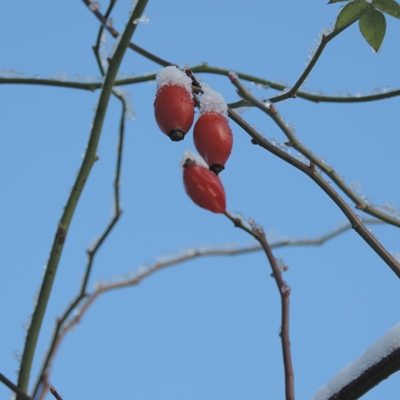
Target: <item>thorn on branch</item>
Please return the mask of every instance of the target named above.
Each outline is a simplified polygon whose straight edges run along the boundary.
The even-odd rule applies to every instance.
[[[242,95],[240,90],[238,90],[240,89],[236,90],[237,95],[241,97],[243,99],[244,98],[243,95]]]
[[[59,224],[57,232],[58,242],[61,246],[62,245],[65,243],[66,235],[66,231],[64,226]]]

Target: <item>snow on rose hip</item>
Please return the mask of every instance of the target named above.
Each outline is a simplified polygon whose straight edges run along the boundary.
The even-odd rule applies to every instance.
[[[187,151],[182,160],[183,174],[183,178],[185,190],[194,203],[203,208],[215,213],[224,213],[226,210],[226,202],[225,191],[219,177],[209,170],[200,159],[191,152]]]
[[[194,128],[193,135],[194,143],[197,150],[208,165],[210,170],[217,175],[225,168],[225,164],[231,154],[233,143],[233,139],[232,132],[229,126],[227,118],[223,115],[217,112],[211,111],[202,114],[197,121]]]
[[[195,125],[193,134],[194,142],[197,150],[208,165],[210,170],[217,175],[225,168],[225,164],[231,154],[233,143],[233,139],[232,132],[229,126],[227,115],[228,107],[222,95],[210,88],[208,84],[201,82],[202,92],[200,98],[200,110],[201,114]]]
[[[157,85],[157,91],[154,106],[155,118],[158,125],[162,132],[169,136],[172,141],[178,141],[183,140],[184,136],[190,129],[193,123],[194,117],[194,102],[192,96],[191,86],[192,82],[190,78],[181,70],[173,66],[165,68],[158,73],[156,77]]]

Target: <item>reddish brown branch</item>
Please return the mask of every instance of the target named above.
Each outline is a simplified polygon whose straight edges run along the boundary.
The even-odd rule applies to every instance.
[[[267,257],[271,267],[273,276],[275,280],[281,300],[281,329],[280,336],[281,340],[284,366],[285,376],[285,386],[286,400],[295,400],[294,387],[294,376],[290,346],[289,323],[290,288],[283,279],[282,275],[282,271],[273,255],[271,248],[267,240],[263,229],[253,222],[249,222],[249,226],[240,219],[235,217],[228,212],[224,214],[233,222],[235,226],[240,228],[250,234],[259,242]]]
[[[53,386],[52,385],[49,389],[52,395],[58,400],[63,400],[62,397],[61,397]]]
[[[31,400],[33,399],[29,396],[22,390],[7,378],[2,374],[0,372],[0,381],[9,388],[21,398],[21,399],[26,400]]]

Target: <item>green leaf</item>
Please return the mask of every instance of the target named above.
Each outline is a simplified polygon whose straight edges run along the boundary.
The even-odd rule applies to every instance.
[[[356,0],[349,3],[343,7],[339,14],[336,22],[335,29],[340,29],[357,21],[360,17],[371,4],[365,0]]]
[[[373,0],[371,4],[372,5],[376,8],[387,14],[399,19],[400,19],[400,6],[396,1],[392,0]]]
[[[385,16],[381,12],[371,8],[362,14],[359,21],[359,27],[362,34],[370,46],[377,52],[381,46],[383,40],[385,35],[386,29],[386,23]]]

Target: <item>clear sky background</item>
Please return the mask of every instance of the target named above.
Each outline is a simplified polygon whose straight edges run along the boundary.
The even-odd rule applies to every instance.
[[[241,256],[200,258],[160,271],[134,287],[115,291],[101,297],[63,342],[56,357],[50,379],[65,400],[122,398],[146,400],[281,399],[285,396],[280,338],[280,299],[265,255],[260,252]],[[59,219],[83,157],[99,93],[67,88],[1,84],[0,93],[1,146],[0,246],[1,266],[0,293],[0,372],[15,381],[28,322]],[[273,253],[290,267],[284,277],[292,289],[290,327],[297,399],[310,399],[319,387],[399,321],[400,281],[355,232],[349,231],[321,246],[280,248]],[[196,207],[185,194],[179,164],[185,149],[194,149],[190,132],[185,140],[175,144],[159,131],[152,112],[156,87],[154,82],[128,86],[136,118],[127,121],[121,185],[121,201],[124,215],[97,255],[89,288],[94,290],[96,282],[110,282],[140,267],[189,248],[249,245],[254,240],[224,217]],[[320,32],[332,25],[342,4],[326,5],[326,1],[220,1],[149,1],[145,14],[150,23],[140,23],[132,41],[151,52],[183,67],[204,63],[292,85],[302,73]],[[367,197],[372,205],[400,207],[399,175],[400,159],[399,98],[356,104],[314,103],[298,98],[276,105],[283,119],[294,126],[299,139]],[[248,135],[232,122],[234,149],[221,178],[226,189],[228,208],[242,213],[264,227],[271,242],[284,238],[315,238],[347,222],[337,206],[305,175],[264,150],[251,144]],[[1,77],[22,74],[47,78],[63,73],[71,80],[101,77],[92,50],[100,24],[82,2],[26,1],[17,0],[0,5]],[[78,292],[87,261],[86,250],[105,228],[111,217],[120,103],[111,99],[98,151],[99,156],[84,191],[69,232],[37,347],[31,382],[35,382],[57,318]],[[387,34],[380,52],[376,55],[363,39],[356,24],[331,41],[302,89],[327,93],[369,94],[377,88],[400,88],[399,20],[387,17]],[[128,49],[120,73],[139,76],[158,71],[161,67]],[[241,115],[269,139],[286,140],[273,121],[259,111],[249,110]],[[391,253],[400,253],[400,231],[391,225],[370,227]],[[239,100],[227,77],[203,74],[199,77],[225,96],[227,103]],[[393,398],[400,388],[400,376],[394,375],[363,398],[370,400]],[[132,1],[119,0],[113,14],[114,28],[123,31]],[[278,92],[246,83],[256,97],[270,98]],[[9,398],[9,390],[0,384],[0,398]],[[101,1],[101,11],[105,12],[108,3]]]

